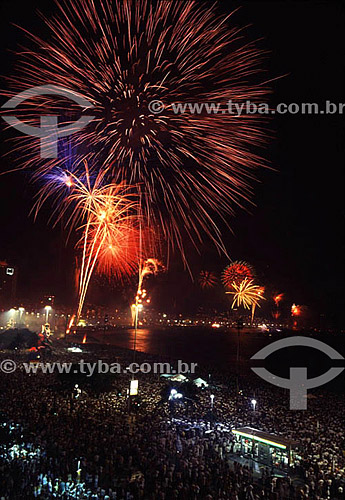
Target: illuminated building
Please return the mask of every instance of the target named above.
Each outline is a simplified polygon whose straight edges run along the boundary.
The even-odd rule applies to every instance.
[[[7,309],[13,306],[15,301],[16,295],[17,273],[17,269],[13,266],[4,261],[0,261],[0,309]]]
[[[245,456],[252,457],[260,463],[269,466],[273,466],[278,468],[285,469],[294,464],[299,457],[297,453],[299,446],[297,442],[290,439],[265,432],[249,427],[238,428],[231,430],[235,436],[236,442],[235,448],[238,453]]]

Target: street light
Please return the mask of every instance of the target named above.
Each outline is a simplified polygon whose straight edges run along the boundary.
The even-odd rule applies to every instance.
[[[210,395],[211,405],[211,409],[213,409],[214,401],[214,396],[215,398],[214,394],[212,394]]]
[[[50,312],[52,308],[50,305],[46,305],[48,306],[45,306],[46,316],[46,323],[48,323],[49,316],[49,312]]]
[[[257,402],[255,399],[252,399],[251,402],[253,406],[253,410],[255,413],[255,410]]]
[[[19,313],[20,313],[19,318],[21,321],[22,317],[22,316],[25,311],[24,307],[19,307]]]
[[[15,308],[11,308],[9,311],[9,320],[8,325],[10,328],[14,328],[15,322],[15,315],[17,311]]]

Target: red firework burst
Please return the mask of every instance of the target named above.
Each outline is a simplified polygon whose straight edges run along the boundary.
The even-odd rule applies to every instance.
[[[243,40],[242,30],[229,25],[229,18],[217,15],[216,6],[206,7],[196,1],[152,2],[145,0],[63,0],[58,3],[59,14],[44,20],[51,33],[47,39],[28,34],[35,47],[19,53],[19,76],[10,79],[11,96],[29,87],[44,85],[57,85],[82,96],[94,105],[91,114],[96,117],[87,127],[73,136],[72,156],[77,164],[79,159],[87,159],[91,169],[110,168],[112,180],[134,186],[138,192],[143,214],[153,227],[160,228],[166,241],[183,252],[183,233],[196,242],[200,240],[202,232],[208,234],[220,249],[224,249],[216,221],[233,215],[234,207],[250,199],[253,170],[263,163],[255,149],[264,143],[259,114],[234,115],[223,111],[228,103],[262,102],[267,93],[265,85],[256,78],[263,55],[254,45]],[[58,114],[68,121],[81,110],[71,102],[56,103],[48,96],[38,102],[34,99],[26,103],[27,118],[34,118],[60,106]],[[206,108],[196,113],[175,113],[173,103],[222,103],[222,109],[216,113],[209,113]],[[39,144],[30,138],[29,144],[24,136],[19,143],[26,165],[39,165]],[[162,101],[164,109],[159,113],[151,111],[150,102]],[[56,166],[56,159],[41,164],[41,172]],[[71,153],[64,152],[60,145],[60,163],[65,164]]]
[[[224,271],[222,276],[222,280],[224,285],[226,289],[232,289],[234,282],[238,287],[242,281],[246,279],[248,281],[253,280],[254,276],[254,270],[251,265],[244,261],[234,261],[226,267]]]
[[[202,289],[206,289],[213,288],[217,283],[217,279],[216,275],[212,272],[208,271],[201,271],[199,275],[199,284]]]
[[[283,299],[284,298],[284,294],[282,293],[278,294],[277,294],[273,296],[273,299],[277,308],[278,308],[280,303]]]

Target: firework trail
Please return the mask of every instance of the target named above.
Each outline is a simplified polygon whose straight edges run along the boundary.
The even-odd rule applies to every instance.
[[[276,320],[279,319],[279,318],[281,314],[279,308],[280,303],[283,299],[285,294],[281,293],[273,296],[273,300],[275,304],[275,309],[272,313],[272,315]]]
[[[253,280],[254,276],[254,270],[251,265],[244,261],[234,261],[227,266],[224,271],[222,277],[223,284],[226,289],[233,289],[233,283],[235,283],[238,287],[244,279]]]
[[[66,334],[69,334],[75,319],[75,315],[73,314],[68,322],[66,330]]]
[[[252,306],[251,321],[253,324],[255,312],[256,306],[260,307],[259,301],[263,299],[265,300],[264,294],[265,288],[263,287],[259,287],[257,290],[257,300],[253,301]]]
[[[138,292],[141,292],[144,279],[148,276],[157,274],[162,268],[162,264],[157,259],[153,258],[148,258],[150,259],[145,260],[140,267],[139,273]]]
[[[153,258],[149,258],[139,264],[139,272],[138,285],[135,299],[135,303],[131,305],[132,322],[135,326],[137,324],[138,316],[139,311],[143,309],[143,299],[145,299],[147,295],[146,289],[143,289],[143,283],[146,276],[153,275],[157,274],[163,267],[161,263],[157,259]],[[147,302],[150,302],[150,299],[146,299],[146,303]]]
[[[139,275],[138,286],[134,304],[131,305],[132,320],[134,325],[137,326],[138,316],[139,312],[143,307],[143,301],[146,297],[147,293],[145,289],[143,289],[143,284],[145,277],[151,275],[155,275],[163,269],[163,267],[160,261],[154,258],[149,258],[140,263],[139,270]],[[146,301],[150,301],[147,298]]]
[[[278,320],[281,315],[280,311],[278,309],[274,311],[272,311],[272,317],[277,320]]]
[[[262,102],[268,92],[259,74],[264,53],[245,41],[241,29],[229,25],[231,15],[224,17],[216,13],[217,6],[205,6],[196,1],[154,2],[143,0],[63,0],[57,4],[58,13],[44,20],[50,32],[46,40],[28,32],[31,46],[18,53],[18,75],[9,79],[10,97],[29,87],[49,84],[65,88],[90,101],[95,118],[85,129],[73,135],[74,155],[107,169],[108,181],[136,186],[140,212],[155,231],[159,230],[170,248],[178,248],[184,257],[184,240],[190,238],[197,248],[205,234],[209,236],[221,251],[225,251],[218,225],[220,221],[228,221],[237,206],[244,207],[250,199],[254,170],[264,164],[256,149],[265,143],[260,114],[229,114],[224,108],[229,103]],[[71,101],[46,96],[27,101],[22,111],[28,121],[37,119],[37,114],[57,113],[67,123],[84,113]],[[39,145],[20,137],[18,147],[25,166],[39,166]],[[223,103],[221,111],[209,114],[206,108],[196,113],[175,113],[172,103]],[[46,160],[38,171],[42,173],[56,166],[56,160]],[[153,112],[150,103],[158,100],[164,104],[160,113]],[[62,155],[58,161],[65,162],[67,158]]]
[[[132,274],[138,264],[138,244],[139,240],[138,231],[135,227],[132,222],[133,217],[128,215],[128,210],[131,208],[124,196],[119,194],[109,194],[113,199],[113,205],[108,207],[106,211],[102,209],[98,214],[90,214],[84,229],[84,233],[81,241],[83,249],[83,253],[81,271],[79,285],[79,304],[77,317],[79,318],[81,314],[91,277],[95,269],[100,273],[113,274],[119,277],[128,274]]]
[[[94,270],[101,274],[112,275],[119,279],[134,272],[140,260],[139,244],[140,240],[140,229],[137,217],[137,202],[129,188],[123,185],[109,184],[104,184],[106,172],[102,171],[93,177],[89,170],[87,163],[85,163],[83,176],[67,171],[59,171],[49,176],[40,192],[35,208],[37,212],[43,204],[55,196],[55,207],[53,213],[58,221],[64,216],[69,229],[82,230],[82,236],[77,245],[82,255],[79,276],[79,301],[76,319],[80,318],[91,278]]]

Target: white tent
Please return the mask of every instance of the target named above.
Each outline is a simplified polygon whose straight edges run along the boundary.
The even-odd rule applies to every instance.
[[[164,378],[168,379],[172,381],[179,382],[183,382],[187,380],[187,379],[188,378],[181,374],[175,374],[177,375],[171,374],[161,374],[161,377]]]
[[[198,378],[193,381],[193,382],[196,386],[200,388],[204,386],[204,387],[208,387],[208,383],[204,380],[202,378]]]
[[[173,376],[169,379],[172,381],[181,382],[183,382],[187,380],[187,376],[186,378],[185,376],[181,374],[178,374]]]

